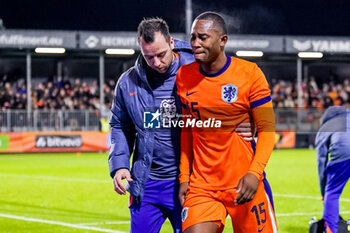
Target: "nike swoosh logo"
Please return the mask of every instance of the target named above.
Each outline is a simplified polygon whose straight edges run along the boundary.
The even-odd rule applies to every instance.
[[[193,94],[198,92],[199,91],[195,91],[188,93],[187,91],[186,96],[189,96]]]
[[[129,95],[132,96],[138,92],[136,91],[134,92],[129,92]]]
[[[265,226],[263,228],[259,229],[258,230],[259,233],[262,232]]]

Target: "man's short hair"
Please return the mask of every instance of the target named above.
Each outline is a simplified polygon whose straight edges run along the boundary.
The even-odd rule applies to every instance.
[[[164,37],[169,44],[170,42],[170,37],[169,28],[166,22],[162,19],[158,17],[154,18],[146,18],[141,21],[138,27],[137,35],[138,39],[139,42],[140,40],[141,36],[146,43],[150,43],[154,41],[154,36],[155,32],[160,32]]]
[[[209,11],[208,11],[199,15],[194,19],[197,20],[209,20],[214,22],[214,26],[219,28],[223,34],[227,34],[227,27],[225,21],[222,16],[215,12]]]

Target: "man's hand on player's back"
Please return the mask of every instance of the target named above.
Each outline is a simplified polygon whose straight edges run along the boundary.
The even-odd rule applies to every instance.
[[[256,131],[256,127],[254,123],[255,122],[247,122],[245,123],[241,123],[236,127],[235,131],[239,136],[243,137],[244,140],[249,142],[252,141]]]

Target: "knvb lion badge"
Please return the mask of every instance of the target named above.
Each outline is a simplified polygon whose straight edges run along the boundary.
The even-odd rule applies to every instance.
[[[230,104],[236,101],[237,99],[238,92],[238,88],[235,85],[231,84],[227,84],[223,86],[222,87],[222,92],[221,94],[222,100],[229,104]]]
[[[159,109],[157,109],[157,110],[153,112],[151,111],[145,111],[144,114],[144,128],[153,129],[160,128],[161,126],[161,122],[160,118],[161,114],[159,111]]]

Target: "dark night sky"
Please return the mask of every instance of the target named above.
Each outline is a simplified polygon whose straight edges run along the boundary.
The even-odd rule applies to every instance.
[[[43,1],[35,0],[0,0],[0,17],[7,29],[53,29],[76,30],[119,31],[135,31],[140,20],[144,17],[159,16],[165,19],[169,24],[171,32],[185,32],[185,0],[175,0],[171,1],[163,0],[123,0],[87,0],[83,1],[73,0],[47,0]],[[294,35],[323,35],[350,36],[350,0],[237,0],[192,0],[194,17],[203,11],[214,10],[223,13],[228,24],[230,33],[251,34]]]

